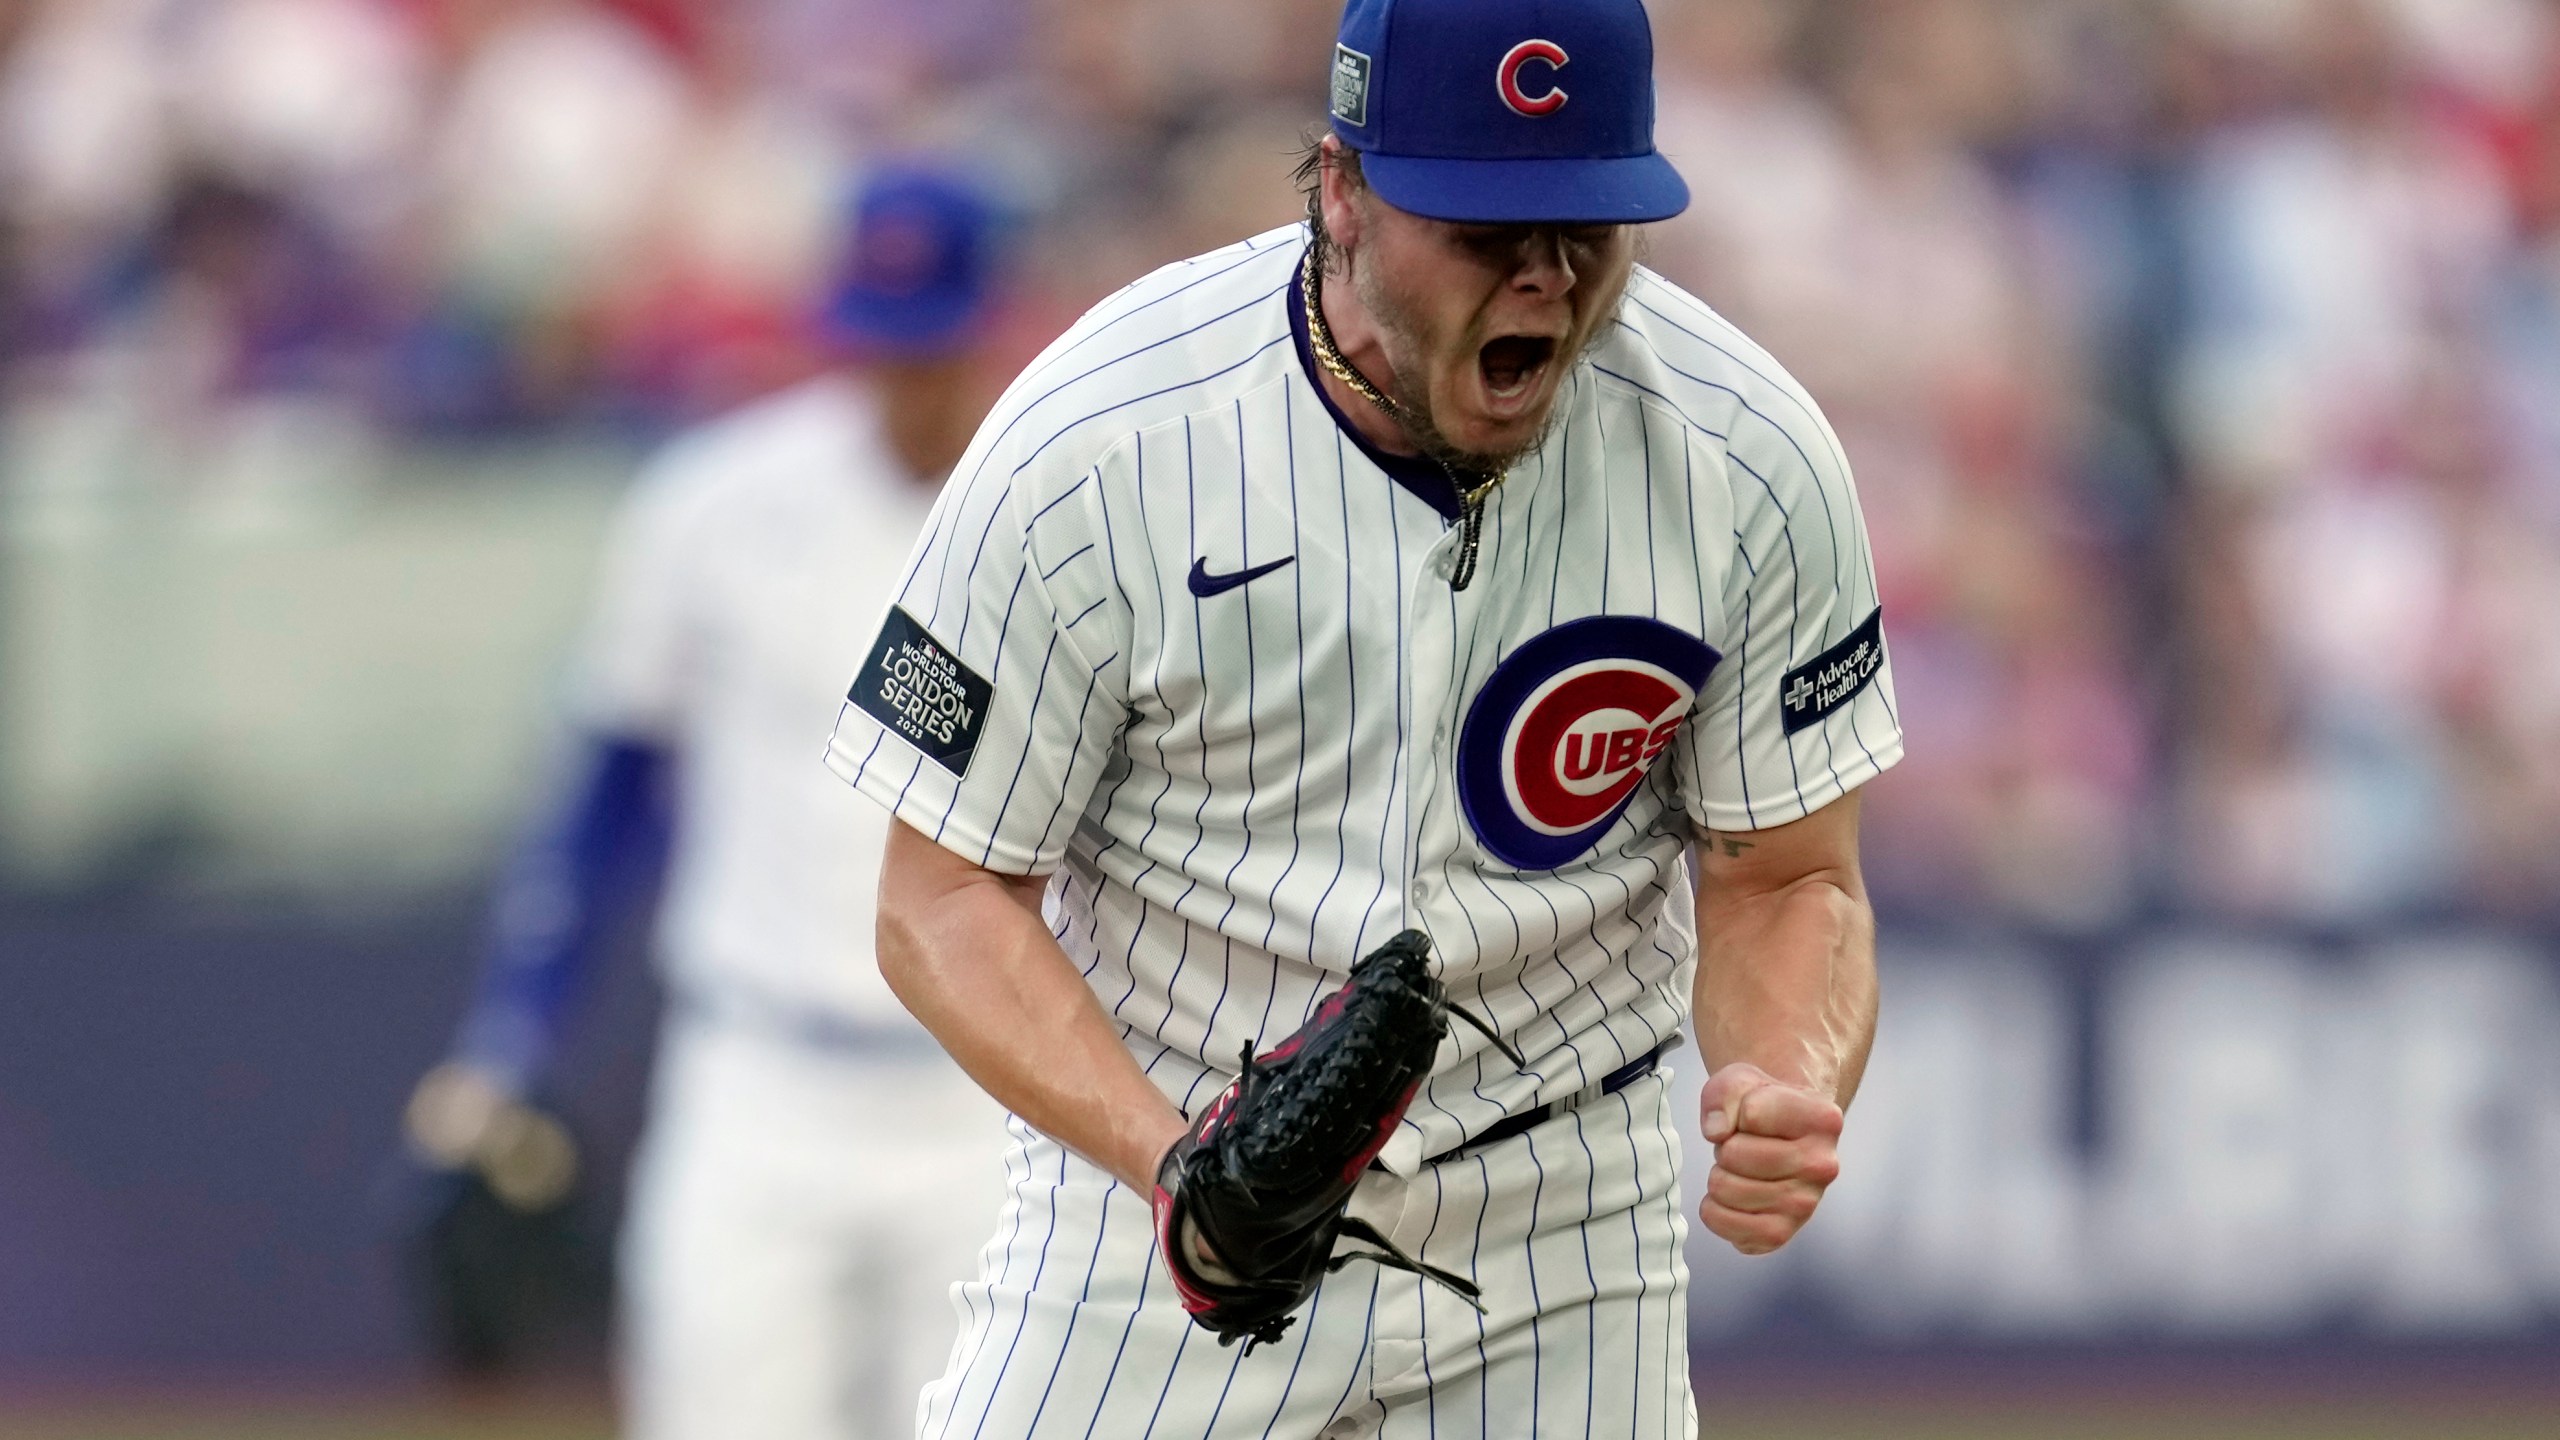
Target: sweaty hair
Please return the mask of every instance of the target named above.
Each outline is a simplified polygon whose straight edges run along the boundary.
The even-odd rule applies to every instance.
[[[1323,173],[1327,163],[1323,142],[1326,132],[1319,130],[1307,139],[1293,174],[1293,182],[1305,201],[1306,220],[1311,232],[1310,253],[1320,275],[1332,276],[1340,274],[1339,253],[1324,221],[1322,201]],[[1359,152],[1344,145],[1334,162],[1353,191],[1366,187]]]

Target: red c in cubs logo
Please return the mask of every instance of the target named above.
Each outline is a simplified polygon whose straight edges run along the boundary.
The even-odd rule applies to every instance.
[[[1525,65],[1533,61],[1542,62],[1552,70],[1561,68],[1569,62],[1568,54],[1554,42],[1542,39],[1531,39],[1517,44],[1506,53],[1498,67],[1497,88],[1505,104],[1516,113],[1533,118],[1546,116],[1561,108],[1569,98],[1567,92],[1550,81],[1547,89],[1534,97],[1526,93],[1520,84],[1520,72]]]
[[[1515,814],[1531,828],[1548,836],[1576,834],[1614,810],[1639,783],[1653,759],[1669,744],[1695,697],[1690,687],[1662,668],[1615,657],[1571,667],[1534,690],[1505,735],[1501,774]]]
[[[1521,870],[1558,869],[1588,852],[1636,800],[1650,773],[1678,738],[1719,655],[1696,635],[1648,616],[1599,615],[1568,621],[1524,641],[1496,666],[1468,703],[1454,760],[1460,802],[1481,847],[1495,860]]]

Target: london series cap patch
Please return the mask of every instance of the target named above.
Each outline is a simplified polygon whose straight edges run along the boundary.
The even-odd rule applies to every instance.
[[[894,606],[846,699],[954,775],[965,775],[980,739],[993,686],[965,665],[902,609]]]
[[[1365,128],[1372,64],[1370,56],[1338,44],[1331,78],[1330,113],[1353,128]]]
[[[1821,721],[1862,692],[1881,669],[1884,657],[1879,608],[1839,643],[1782,677],[1780,696],[1784,732],[1791,735]]]

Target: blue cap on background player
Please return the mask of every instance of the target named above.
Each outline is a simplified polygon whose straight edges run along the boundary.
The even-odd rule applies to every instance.
[[[997,211],[986,193],[955,169],[902,162],[873,170],[862,182],[852,203],[849,230],[833,276],[833,291],[823,317],[838,341],[878,353],[912,356],[946,353],[964,343],[988,312],[995,288]]]
[[[1665,219],[1686,209],[1688,187],[1653,144],[1652,36],[1641,0],[1348,0],[1334,56],[1330,107],[1334,134],[1361,154],[1364,177],[1378,195],[1399,209],[1430,218],[1467,223],[1633,223]]]

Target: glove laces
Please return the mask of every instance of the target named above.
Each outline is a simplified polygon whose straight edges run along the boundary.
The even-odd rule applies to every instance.
[[[1329,1256],[1324,1268],[1329,1275],[1362,1260],[1433,1281],[1452,1292],[1482,1315],[1487,1313],[1478,1284],[1467,1278],[1414,1257],[1366,1220],[1346,1214],[1336,1222],[1335,1234],[1375,1247]],[[1483,1035],[1490,1045],[1520,1069],[1527,1069],[1525,1058],[1486,1021],[1464,1007],[1448,1002],[1444,1008]],[[1239,1058],[1239,1095],[1257,1092],[1270,1071],[1258,1062],[1253,1041],[1245,1042]],[[1278,1343],[1296,1317],[1285,1314],[1244,1335],[1246,1357],[1261,1345]],[[1221,1346],[1234,1343],[1238,1334],[1222,1335]]]

